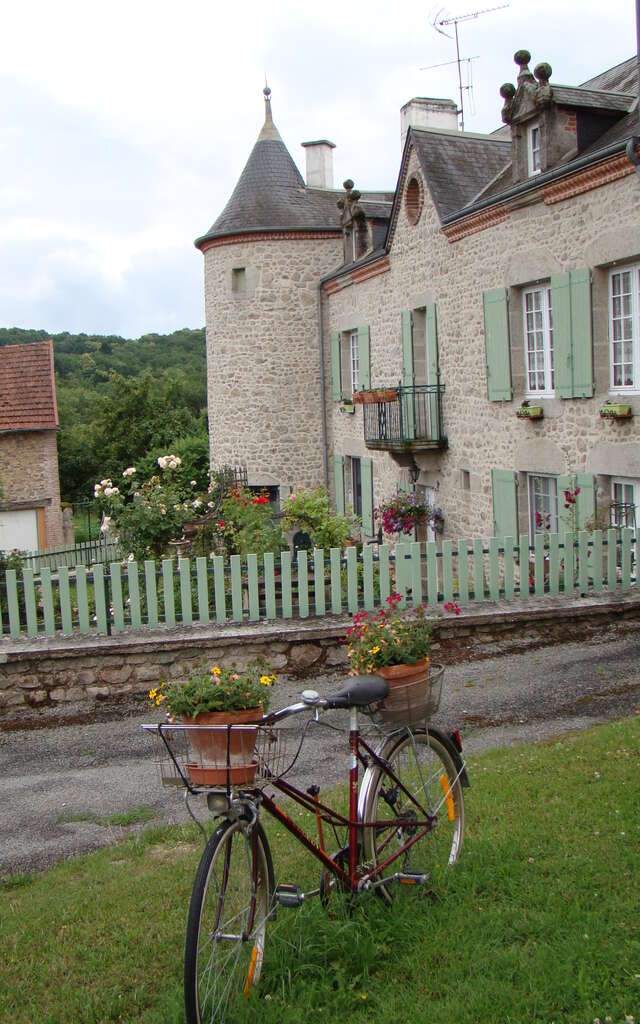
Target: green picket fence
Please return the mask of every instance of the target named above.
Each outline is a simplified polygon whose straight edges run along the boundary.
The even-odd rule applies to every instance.
[[[9,569],[0,585],[2,633],[13,638],[119,632],[130,629],[252,622],[370,611],[384,604],[392,589],[402,594],[409,606],[426,602],[431,606],[454,601],[462,605],[472,602],[527,599],[531,596],[580,595],[625,591],[636,585],[638,538],[631,529],[537,536],[532,547],[527,537],[500,539],[444,541],[439,551],[434,543],[398,542],[394,552],[386,545],[330,550],[298,551],[295,559],[290,553],[221,557],[135,562],[114,562],[109,565],[43,568],[38,576],[27,566],[21,574]]]

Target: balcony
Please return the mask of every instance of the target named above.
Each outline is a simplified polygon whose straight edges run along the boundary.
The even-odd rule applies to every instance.
[[[443,432],[442,413],[442,397],[444,385],[421,385],[409,386],[399,385],[395,388],[359,393],[364,415],[364,437],[367,448],[395,452],[440,450],[447,448],[447,439]],[[376,400],[376,395],[380,395],[380,400]]]

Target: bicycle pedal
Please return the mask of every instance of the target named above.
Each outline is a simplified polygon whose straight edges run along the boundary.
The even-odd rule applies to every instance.
[[[400,873],[396,876],[397,880],[400,884],[411,885],[422,885],[427,884],[430,880],[429,873],[405,871]]]
[[[304,894],[298,886],[290,884],[278,884],[275,890],[275,899],[280,906],[292,908],[300,907],[304,901]]]

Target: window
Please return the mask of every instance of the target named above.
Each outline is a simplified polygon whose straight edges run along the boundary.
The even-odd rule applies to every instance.
[[[247,290],[246,273],[246,268],[242,267],[240,268],[232,268],[232,292],[238,294],[245,294]]]
[[[640,264],[621,270],[612,272],[610,276],[610,327],[612,372],[611,383],[613,389],[640,391]]]
[[[613,479],[611,486],[611,525],[618,528],[628,527],[635,529],[637,520],[636,511],[640,501],[640,481],[627,479]]]
[[[355,515],[362,516],[363,509],[362,496],[362,472],[361,459],[356,457],[345,457],[345,470],[347,497],[347,502],[352,511]]]
[[[540,126],[536,124],[529,127],[528,132],[528,165],[529,175],[532,176],[541,173]]]
[[[341,390],[343,398],[350,398],[359,388],[359,367],[358,334],[357,330],[343,334],[341,341]]]
[[[405,209],[408,220],[410,224],[414,225],[418,223],[421,214],[423,203],[423,193],[421,181],[416,175],[413,175],[408,182],[405,192]]]
[[[558,525],[557,481],[556,477],[531,475],[528,478],[529,516],[529,532],[532,540],[536,533],[558,533]]]
[[[552,396],[554,392],[554,356],[551,289],[547,287],[525,290],[523,297],[523,308],[526,382],[526,393],[537,397]]]

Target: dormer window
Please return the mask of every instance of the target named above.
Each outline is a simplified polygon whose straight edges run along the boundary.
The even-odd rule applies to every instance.
[[[540,124],[533,124],[528,129],[528,163],[529,177],[541,173]]]

